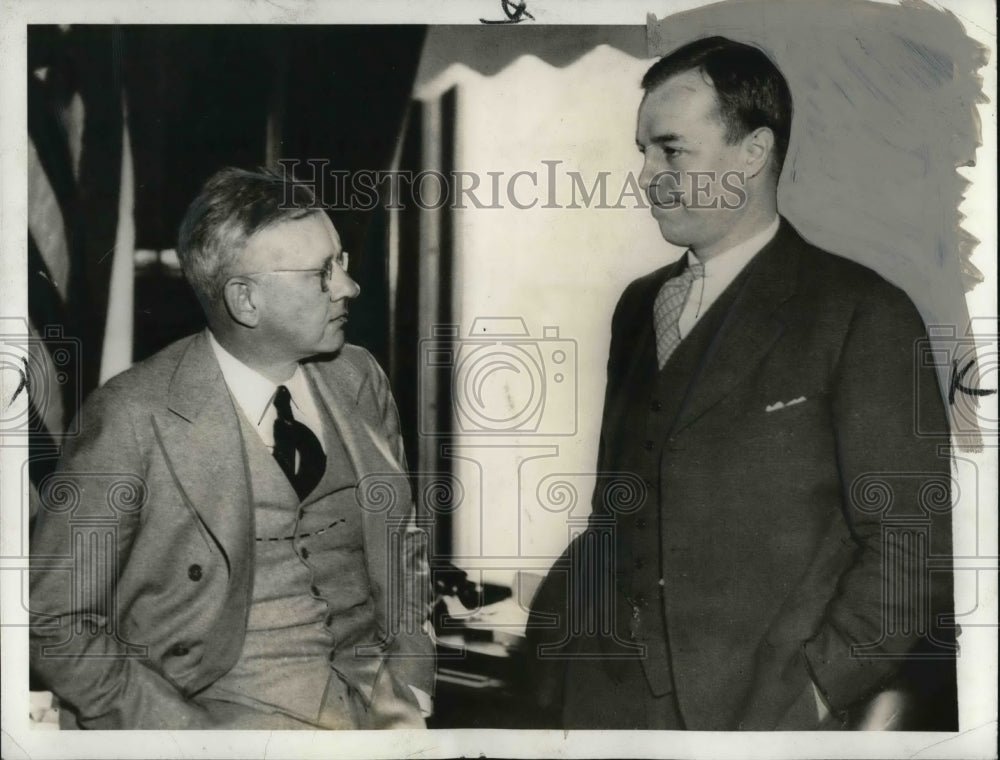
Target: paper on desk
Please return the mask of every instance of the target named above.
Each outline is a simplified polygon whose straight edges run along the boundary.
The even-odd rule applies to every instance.
[[[494,631],[494,640],[502,642],[504,636],[524,637],[529,611],[521,606],[516,599],[511,598],[473,610],[466,609],[456,597],[446,596],[444,599],[449,616],[460,621],[469,628]]]

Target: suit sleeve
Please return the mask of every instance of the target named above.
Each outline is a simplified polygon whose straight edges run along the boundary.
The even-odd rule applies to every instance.
[[[428,694],[434,694],[434,668],[435,646],[427,631],[433,599],[428,557],[428,535],[416,524],[416,508],[411,503],[408,517],[399,546],[401,560],[396,564],[402,575],[397,579],[398,587],[404,589],[399,632],[393,639],[388,651],[388,666],[394,677],[403,684],[415,687]],[[406,460],[398,413],[387,378],[373,357],[367,355],[370,368],[368,373],[376,401],[378,414],[390,448],[402,469],[406,471]]]
[[[832,405],[844,511],[855,547],[855,560],[843,573],[817,632],[802,648],[810,675],[829,706],[838,714],[882,687],[898,671],[900,660],[922,638],[935,630],[937,616],[952,609],[950,465],[942,438],[922,436],[917,433],[918,417],[937,431],[948,429],[938,380],[932,367],[919,367],[915,359],[917,342],[925,336],[924,323],[906,295],[885,283],[857,305],[841,352]],[[929,571],[929,560],[946,563]]]
[[[141,530],[146,497],[143,462],[129,409],[115,392],[104,387],[94,392],[80,413],[80,435],[67,445],[54,476],[42,485],[42,503],[32,539],[30,581],[30,654],[32,666],[54,693],[76,710],[80,724],[87,728],[109,729],[208,728],[208,714],[187,700],[176,687],[147,665],[143,650],[122,640],[116,591],[119,578],[128,571],[129,563],[143,560],[129,555],[135,535]]]

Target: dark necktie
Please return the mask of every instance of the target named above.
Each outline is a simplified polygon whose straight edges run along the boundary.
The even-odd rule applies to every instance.
[[[273,402],[278,415],[274,423],[274,456],[301,500],[309,494],[321,479],[326,467],[326,458],[321,445],[315,434],[305,425],[295,420],[291,408],[291,395],[285,386],[279,385]],[[299,466],[296,472],[296,453],[298,453]]]

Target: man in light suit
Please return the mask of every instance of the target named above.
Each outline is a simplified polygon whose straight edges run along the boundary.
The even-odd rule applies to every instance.
[[[209,329],[173,344],[94,391],[81,411],[80,436],[66,446],[56,474],[42,488],[43,507],[31,545],[31,664],[84,728],[223,728],[276,729],[423,727],[433,689],[435,651],[426,629],[430,597],[425,535],[415,524],[396,409],[384,374],[366,350],[344,343],[349,301],[359,295],[337,232],[308,190],[271,173],[226,169],[211,177],[184,217],[178,248],[182,266],[206,313]]]
[[[528,638],[538,651],[544,701],[554,705],[563,727],[757,730],[856,727],[881,697],[905,690],[904,682],[935,694],[940,728],[955,721],[954,671],[922,665],[954,654],[941,616],[951,610],[950,468],[943,440],[917,436],[917,417],[946,429],[941,395],[932,369],[916,369],[914,348],[926,329],[907,296],[867,268],[810,246],[777,211],[777,185],[790,135],[792,102],[785,79],[764,52],[717,36],[688,44],[655,63],[644,77],[635,141],[644,158],[641,180],[664,240],[687,249],[679,260],[629,284],[614,311],[591,532],[613,532],[612,551],[592,551],[602,543],[586,535],[571,545],[537,596]],[[620,510],[610,495],[621,472],[644,484],[636,504]],[[605,622],[594,631],[570,623],[589,620]],[[589,580],[604,574],[610,594]]]

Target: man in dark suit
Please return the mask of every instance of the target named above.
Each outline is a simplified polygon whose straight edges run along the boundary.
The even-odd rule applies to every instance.
[[[644,79],[635,140],[645,160],[640,178],[665,241],[687,248],[681,259],[629,284],[614,312],[591,530],[572,543],[538,594],[528,639],[538,652],[546,698],[557,705],[565,728],[807,729],[858,726],[864,709],[884,709],[909,665],[953,653],[939,616],[951,609],[950,465],[941,441],[916,435],[917,416],[945,425],[941,395],[932,369],[915,369],[914,348],[926,329],[908,297],[870,270],[807,244],[777,210],[777,185],[790,135],[792,104],[786,81],[759,49],[717,37],[689,43],[651,66]],[[622,510],[612,495],[621,472],[643,485],[637,501]],[[948,693],[948,675],[933,687]]]
[[[225,169],[211,178],[187,212],[181,227],[178,255],[206,314],[208,329],[164,349],[96,390],[81,411],[80,436],[66,446],[56,474],[41,487],[43,504],[31,545],[32,665],[84,728],[227,728],[278,729],[423,727],[433,689],[434,649],[426,628],[430,597],[425,535],[415,524],[396,409],[385,376],[368,352],[344,342],[348,303],[359,294],[337,232],[310,192],[273,173]]]

